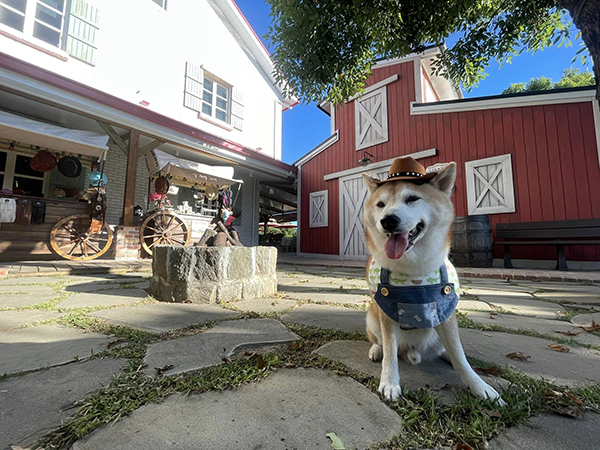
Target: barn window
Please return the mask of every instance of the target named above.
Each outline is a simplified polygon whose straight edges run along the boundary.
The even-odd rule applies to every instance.
[[[326,190],[321,191],[310,193],[309,224],[310,228],[319,227],[328,227],[328,191]]]
[[[384,86],[379,89],[374,90],[355,100],[355,120],[356,150],[362,149],[388,141],[387,95],[386,86]]]
[[[514,187],[513,180],[511,158],[510,154],[466,162],[465,164],[468,207],[468,211],[469,215],[507,213],[515,212]]]

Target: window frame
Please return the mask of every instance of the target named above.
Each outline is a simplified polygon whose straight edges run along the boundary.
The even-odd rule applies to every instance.
[[[204,71],[204,74],[202,86],[202,98],[200,99],[202,103],[200,113],[203,118],[209,118],[212,120],[216,120],[229,126],[231,126],[231,114],[232,92],[232,86],[225,83],[221,80],[211,74]],[[216,116],[217,110],[224,111],[223,108],[217,106],[217,99],[225,99],[217,93],[219,87],[225,89],[227,93],[225,115],[226,113],[226,121]],[[207,80],[213,84],[213,88],[210,92],[206,87]],[[206,93],[210,94],[212,98],[211,102],[206,101],[204,97]],[[211,109],[211,114],[204,112],[204,106],[209,105]]]
[[[468,215],[487,214],[495,214],[512,213],[516,212],[516,208],[514,190],[514,176],[512,170],[512,154],[507,154],[475,160],[465,162],[466,191],[468,211]],[[498,164],[499,171],[492,181],[486,180],[491,184],[500,177],[502,177],[503,189],[503,197],[505,202],[503,205],[487,206],[479,206],[477,202],[475,183],[475,170],[482,166],[492,164]],[[488,192],[486,187],[486,193]]]
[[[60,51],[66,55],[65,49],[68,32],[68,17],[70,12],[71,0],[64,0],[64,11],[60,11],[45,3],[44,0],[27,0],[24,13],[4,3],[0,3],[0,7],[3,7],[24,17],[23,31],[0,22],[0,30],[4,31],[9,34],[18,36],[46,50],[53,52]],[[44,7],[54,12],[61,14],[61,29],[59,30],[51,25],[44,22],[36,17],[37,6],[41,4]],[[59,40],[58,45],[55,45],[35,36],[34,33],[36,23],[51,30],[59,33]]]
[[[389,141],[389,127],[388,118],[387,95],[387,86],[383,86],[366,93],[354,100],[355,104],[355,150],[358,151],[380,144],[384,143]],[[381,97],[380,103],[382,123],[382,132],[379,138],[361,143],[361,139],[360,139],[362,131],[360,128],[360,120],[362,112],[361,108],[366,110],[366,108],[360,103],[378,95],[382,96]]]
[[[322,191],[311,192],[309,195],[309,228],[313,228],[328,227],[328,190],[320,190]],[[323,196],[323,202],[320,208],[322,220],[320,221],[315,221],[314,216],[315,198]]]
[[[4,175],[3,184],[0,189],[8,189],[13,190],[13,185],[15,176],[28,179],[41,180],[43,184],[42,192],[46,195],[48,187],[48,176],[49,172],[45,172],[42,177],[33,176],[15,173],[17,156],[32,158],[35,154],[28,153],[16,150],[9,150],[4,148],[0,148],[0,152],[3,152],[7,154],[5,169],[2,173]]]

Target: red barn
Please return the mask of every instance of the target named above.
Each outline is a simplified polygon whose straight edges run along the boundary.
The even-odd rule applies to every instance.
[[[295,163],[299,170],[299,250],[301,254],[315,254],[344,259],[364,259],[367,253],[362,222],[362,207],[368,194],[362,178],[363,173],[383,177],[394,158],[410,154],[426,167],[441,162],[456,161],[459,169],[454,198],[457,215],[488,214],[494,231],[497,223],[508,223],[600,218],[600,117],[594,87],[465,99],[446,79],[433,75],[431,65],[438,48],[419,54],[377,63],[364,93],[335,108],[327,103],[319,105],[331,118],[331,136]],[[513,258],[525,260],[556,259],[555,247],[519,246],[511,249]],[[600,261],[600,246],[567,246],[567,260],[572,261]],[[357,163],[364,157],[373,160],[367,167]],[[495,245],[495,258],[502,258],[502,248]]]

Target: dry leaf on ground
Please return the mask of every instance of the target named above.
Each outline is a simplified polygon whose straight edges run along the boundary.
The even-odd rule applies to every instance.
[[[503,374],[503,369],[499,367],[495,366],[491,366],[493,367],[483,368],[475,368],[474,370],[481,374],[490,375],[495,377],[499,377]]]
[[[561,407],[553,408],[551,411],[564,416],[575,418],[579,418],[583,417],[583,412],[581,408],[573,406],[569,406],[571,407]]]
[[[173,368],[175,366],[173,365],[164,365],[166,366],[159,367],[155,367],[155,371],[156,371],[158,375],[163,375],[163,373]]]
[[[265,369],[267,366],[267,364],[262,355],[258,353],[254,352],[246,352],[245,351],[244,356],[251,358],[252,357],[256,358],[257,362],[257,367],[260,371],[261,370]]]
[[[571,400],[576,404],[583,407],[584,405],[584,403],[577,397],[569,391],[567,390],[565,390],[564,394]]]
[[[590,326],[589,327],[583,326],[579,327],[582,328],[584,331],[589,332],[599,332],[600,330],[600,324],[596,323],[593,319],[592,322]]]
[[[556,331],[554,332],[569,336],[577,336],[581,333],[580,332],[576,332],[572,331],[568,330],[570,331]]]
[[[562,345],[558,344],[549,344],[548,347],[552,350],[558,352],[569,352],[570,350],[570,349]]]
[[[125,342],[127,342],[127,339],[120,338],[115,340],[114,340],[107,343],[106,348],[109,349],[115,345]]]
[[[223,362],[228,363],[229,363],[233,360],[227,356],[226,355],[226,348],[223,348],[223,352],[220,354],[220,358]]]
[[[341,439],[334,433],[327,433],[326,436],[330,438],[332,442],[331,447],[335,450],[345,450],[345,447]]]
[[[532,357],[521,352],[514,352],[506,355],[506,357],[507,357],[514,360],[526,361],[530,359]]]
[[[488,410],[490,411],[486,411],[486,413],[489,417],[500,418],[502,417],[501,413],[497,410]]]
[[[453,450],[472,450],[474,449],[470,446],[466,444],[462,443],[457,443]]]

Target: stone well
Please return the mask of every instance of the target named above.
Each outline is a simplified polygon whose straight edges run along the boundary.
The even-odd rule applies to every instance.
[[[198,247],[156,246],[153,251],[151,290],[153,296],[158,300],[169,302],[215,303],[227,302],[259,298],[272,295],[277,292],[277,280],[276,271],[277,251],[276,247]]]

